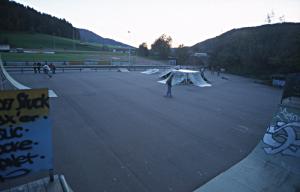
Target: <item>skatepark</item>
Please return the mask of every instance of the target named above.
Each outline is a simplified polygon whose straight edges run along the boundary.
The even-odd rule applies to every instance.
[[[0,0],[0,192],[296,192],[300,192],[300,19],[299,11],[300,1],[290,0],[269,4],[257,0],[245,2],[231,1],[222,2],[190,1],[141,1],[137,2],[99,1],[82,2],[78,1],[46,1]]]
[[[193,191],[228,169],[243,159],[252,151],[262,138],[280,102],[282,90],[255,83],[254,80],[227,74],[216,75],[206,71],[206,77],[211,81],[212,87],[199,87],[191,85],[178,85],[173,87],[173,99],[163,97],[166,90],[165,85],[158,83],[158,75],[146,75],[139,72],[131,72],[124,73],[113,71],[83,72],[71,72],[59,73],[50,79],[41,74],[23,73],[11,73],[12,77],[19,82],[32,88],[46,87],[54,91],[58,97],[50,99],[53,125],[54,165],[55,172],[64,174],[73,191]],[[40,177],[38,175],[14,181],[13,186]],[[5,187],[13,184],[8,182]]]

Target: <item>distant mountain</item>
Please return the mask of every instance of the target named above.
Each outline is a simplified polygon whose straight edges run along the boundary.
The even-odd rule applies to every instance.
[[[116,41],[112,39],[106,38],[104,38],[91,31],[84,29],[78,29],[79,31],[80,36],[80,40],[84,42],[94,43],[98,43],[104,45],[110,45],[115,46],[128,47],[129,45]]]
[[[199,43],[191,47],[192,52],[207,52],[210,56],[210,64],[214,66],[224,67],[231,72],[240,74],[260,76],[264,76],[276,73],[287,73],[300,72],[300,23],[282,23],[280,24],[273,24],[236,29],[231,30],[216,37]]]

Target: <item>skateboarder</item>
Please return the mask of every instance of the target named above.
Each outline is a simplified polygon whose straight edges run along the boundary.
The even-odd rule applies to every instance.
[[[47,76],[48,75],[49,78],[53,77],[52,76],[50,73],[51,69],[50,68],[46,63],[43,67],[44,72]]]
[[[171,99],[172,95],[171,92],[172,84],[173,74],[170,74],[170,75],[166,82],[167,88],[167,92],[165,96],[166,97],[170,97]]]

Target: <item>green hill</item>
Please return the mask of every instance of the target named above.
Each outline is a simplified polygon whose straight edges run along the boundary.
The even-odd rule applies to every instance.
[[[54,36],[43,34],[34,33],[20,32],[12,32],[0,31],[0,43],[8,44],[13,48],[37,49],[53,49],[58,50],[56,49],[67,50],[74,50],[72,49],[87,51],[100,51],[108,48],[107,46],[103,46],[99,44],[89,43],[83,43],[78,40],[74,40],[66,38]]]
[[[193,52],[207,52],[210,56],[210,65],[217,67],[224,67],[230,72],[245,75],[262,77],[277,73],[287,74],[288,73],[300,72],[300,23],[284,23],[280,24],[274,24],[255,27],[250,27],[238,29],[234,29],[214,38],[202,42],[197,44],[192,47]]]
[[[128,54],[118,52],[114,53],[111,50],[115,48],[119,50],[123,48],[108,46],[95,43],[91,43],[81,42],[76,40],[43,34],[20,32],[8,32],[0,31],[0,44],[9,44],[12,49],[18,48],[22,48],[25,50],[36,50],[36,53],[13,53],[11,52],[1,53],[3,61],[45,61],[43,60],[52,61],[74,61],[97,60],[104,60],[108,62],[115,56],[124,59]],[[44,54],[43,51],[46,50],[54,50],[56,54]],[[126,51],[128,49],[123,49]]]
[[[94,43],[111,46],[115,46],[128,47],[128,45],[122,43],[108,38],[104,38],[96,34],[91,31],[84,29],[79,29],[75,28],[72,24],[67,21],[45,13],[42,13],[32,8],[10,0],[0,0],[0,28],[2,31],[17,32],[26,32],[30,35],[35,33],[38,34],[42,34],[53,35],[57,37],[61,37],[66,38],[80,40],[84,42]],[[44,42],[44,36],[38,36],[33,40],[37,40],[37,44],[43,41],[42,46],[50,47],[53,48],[55,44],[51,41]],[[57,40],[58,46],[59,47],[65,48],[69,49],[69,45],[67,42],[63,42],[56,38],[52,40]],[[16,41],[12,42],[18,45],[20,40],[28,41],[31,40],[31,36],[28,40],[23,36],[17,36]],[[81,48],[88,49],[96,50],[92,47],[87,48],[83,45],[79,44],[77,45]],[[26,41],[26,44],[20,47],[25,47],[30,44]],[[34,48],[40,48],[35,46]]]

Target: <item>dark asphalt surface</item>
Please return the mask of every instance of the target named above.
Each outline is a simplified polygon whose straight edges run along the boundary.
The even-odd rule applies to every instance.
[[[225,80],[215,76],[207,75],[214,86],[206,88],[182,85],[173,87],[173,99],[163,97],[166,91],[166,86],[157,83],[157,75],[145,75],[138,72],[121,73],[117,72],[76,72],[60,73],[49,79],[42,75],[26,74],[11,74],[19,82],[32,87],[48,87],[56,92],[59,97],[51,100],[51,115],[53,120],[55,172],[64,175],[74,191],[79,192],[142,192],[146,191],[157,192],[189,192],[197,188],[244,158],[256,145],[261,138],[280,100],[281,90],[253,83],[253,80],[230,75],[226,75],[230,80]],[[23,179],[9,184],[12,185],[26,181]]]

